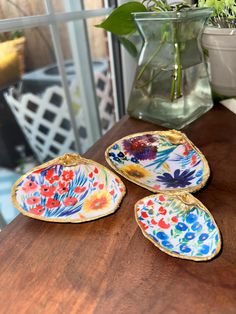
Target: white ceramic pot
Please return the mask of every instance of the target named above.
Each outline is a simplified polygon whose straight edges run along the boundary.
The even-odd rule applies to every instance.
[[[204,48],[208,50],[209,61],[210,71],[210,78],[212,86],[213,91],[221,95],[226,96],[236,96],[236,29],[206,27],[203,33],[202,42]]]

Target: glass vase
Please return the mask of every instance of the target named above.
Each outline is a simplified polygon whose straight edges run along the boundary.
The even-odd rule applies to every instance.
[[[148,121],[170,128],[180,129],[187,125],[212,108],[213,105],[211,91],[206,66],[201,45],[201,37],[204,25],[212,12],[210,8],[204,8],[180,12],[146,13],[133,13],[134,17],[139,33],[143,40],[143,45],[139,55],[138,65],[133,86],[128,105],[128,112],[130,116]]]

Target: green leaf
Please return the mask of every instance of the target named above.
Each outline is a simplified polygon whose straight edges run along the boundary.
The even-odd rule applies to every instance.
[[[136,12],[145,12],[147,11],[146,7],[142,4],[138,2],[134,1],[132,1],[124,4],[115,9],[107,18],[107,19],[100,24],[95,26],[104,29],[111,32],[116,35],[126,35],[131,33],[135,31],[136,27],[133,19],[131,13]]]
[[[138,53],[138,52],[135,45],[129,40],[127,38],[119,36],[118,38],[120,42],[126,49],[130,54],[131,56],[136,57],[137,57]]]

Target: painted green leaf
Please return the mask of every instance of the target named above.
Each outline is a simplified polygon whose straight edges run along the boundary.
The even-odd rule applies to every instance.
[[[109,15],[107,19],[97,26],[111,32],[116,35],[126,35],[131,33],[135,31],[136,27],[133,19],[131,13],[136,12],[146,12],[147,10],[145,6],[139,2],[133,1],[134,2],[129,2],[124,4],[120,6],[116,9]]]

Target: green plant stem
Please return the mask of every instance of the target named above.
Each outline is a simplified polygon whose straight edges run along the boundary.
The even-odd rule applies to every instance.
[[[162,46],[166,40],[166,36],[163,35],[163,37],[159,45],[152,55],[151,55],[147,61],[143,66],[140,71],[137,77],[137,80],[139,80],[142,76],[147,67],[159,52],[162,47]]]
[[[175,63],[173,72],[173,76],[171,86],[171,93],[170,98],[172,102],[181,96],[181,79],[182,73],[181,69],[180,56],[180,49],[179,44],[176,39],[176,29],[175,27],[174,34],[174,40],[175,42],[174,46],[175,50]]]

